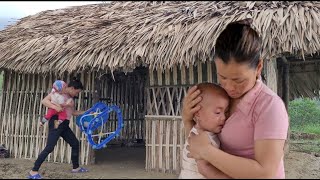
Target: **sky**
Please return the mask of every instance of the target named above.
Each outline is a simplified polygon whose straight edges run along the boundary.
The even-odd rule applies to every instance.
[[[0,30],[1,30],[7,27],[7,25],[15,23],[17,20],[26,16],[33,15],[39,12],[47,10],[51,10],[64,8],[72,6],[79,6],[89,4],[97,4],[105,2],[111,2],[109,1],[1,1],[0,4]]]
[[[0,4],[0,18],[8,18],[6,17],[13,18],[20,18],[26,16],[35,14],[39,12],[47,10],[51,10],[69,7],[70,6],[79,6],[87,4],[95,4],[104,2],[106,1],[1,1]]]

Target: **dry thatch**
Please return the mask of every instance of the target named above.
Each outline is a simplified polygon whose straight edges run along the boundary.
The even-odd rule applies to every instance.
[[[195,2],[176,2],[154,3],[146,2],[114,2],[110,4],[102,4],[73,7],[65,9],[44,11],[35,15],[23,18],[16,24],[0,32],[0,68],[4,68],[27,73],[64,72],[71,72],[87,70],[92,71],[100,70],[104,71],[125,70],[132,69],[141,65],[145,65],[151,68],[169,68],[175,65],[191,65],[197,60],[212,60],[213,49],[217,36],[228,23],[250,17],[254,19],[253,26],[261,33],[263,40],[263,58],[277,57],[284,53],[301,56],[317,53],[320,49],[320,2]]]

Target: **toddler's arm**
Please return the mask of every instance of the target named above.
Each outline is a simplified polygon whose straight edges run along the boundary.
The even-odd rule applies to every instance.
[[[67,100],[63,105],[65,107],[73,107],[74,105],[74,103],[72,99],[71,98]]]

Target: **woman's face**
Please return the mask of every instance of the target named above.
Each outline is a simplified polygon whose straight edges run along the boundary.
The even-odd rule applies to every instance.
[[[257,78],[258,77],[260,76],[263,64],[261,60],[256,69],[252,68],[247,64],[240,64],[238,63],[233,60],[229,61],[227,65],[219,58],[215,58],[215,62],[217,73],[218,79],[220,84],[226,91],[231,98],[235,99],[240,98],[254,86]]]
[[[81,89],[76,89],[73,87],[67,87],[67,92],[71,97],[75,97],[78,96],[81,91]]]

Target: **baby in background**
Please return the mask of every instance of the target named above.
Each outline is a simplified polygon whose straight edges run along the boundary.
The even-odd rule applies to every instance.
[[[195,114],[194,119],[196,123],[189,134],[189,137],[191,132],[198,134],[197,131],[201,129],[207,132],[212,144],[218,148],[220,147],[220,142],[217,136],[218,133],[220,133],[226,119],[226,115],[225,114],[228,109],[229,103],[229,98],[227,94],[223,88],[218,85],[211,83],[201,83],[196,86],[201,92],[202,99],[200,103],[201,109]],[[205,177],[199,173],[196,161],[192,158],[187,158],[188,150],[185,148],[188,146],[188,142],[186,140],[184,147],[182,155],[182,168],[178,179],[205,179]]]

